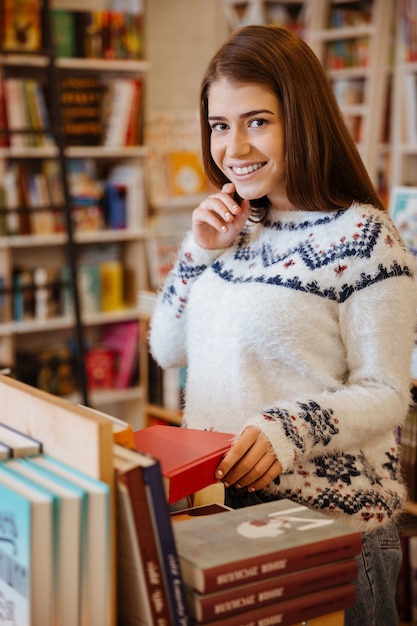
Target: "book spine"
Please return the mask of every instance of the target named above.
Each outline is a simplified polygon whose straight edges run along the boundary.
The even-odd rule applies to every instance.
[[[199,570],[185,560],[180,557],[185,583],[202,593],[233,587],[256,580],[261,580],[276,576],[351,558],[358,554],[361,549],[361,537],[359,533],[354,537],[338,537],[287,550],[283,550],[247,559],[243,558],[237,562],[227,563],[204,570]]]
[[[355,601],[355,585],[351,583],[340,586],[281,602],[273,603],[266,606],[241,613],[227,618],[217,619],[213,621],[205,622],[206,626],[253,626],[262,626],[279,624],[281,626],[289,626],[300,623],[309,623],[310,620],[343,610],[353,605]]]
[[[144,476],[146,469],[138,466],[135,470],[127,471],[120,475],[120,480],[125,483],[129,491],[135,523],[139,549],[140,550],[151,612],[155,626],[174,626],[169,607],[169,602],[164,582],[157,543],[154,522],[150,512]]]
[[[258,608],[268,604],[284,601],[291,598],[308,594],[352,582],[356,579],[358,572],[358,565],[355,559],[330,565],[298,572],[288,576],[276,577],[257,583],[244,585],[221,592],[202,595],[187,588],[187,601],[191,616],[199,622],[207,622],[211,620],[218,620],[244,611]]]
[[[172,525],[167,504],[164,486],[159,461],[145,469],[145,479],[147,483],[150,500],[154,515],[154,519],[157,529],[157,535],[160,546],[160,552],[162,556],[167,590],[170,598],[171,608],[173,612],[175,626],[190,626],[190,619],[187,607],[184,582],[182,576],[178,554]]]

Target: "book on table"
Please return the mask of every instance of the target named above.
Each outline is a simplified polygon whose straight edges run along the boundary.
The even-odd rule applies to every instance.
[[[219,620],[243,612],[260,608],[266,605],[275,604],[353,582],[357,578],[358,570],[358,563],[354,557],[346,560],[295,572],[286,575],[276,576],[210,593],[201,594],[187,586],[186,593],[189,615],[199,623],[205,623],[211,620]]]
[[[234,434],[183,428],[166,425],[154,425],[134,432],[135,447],[139,451],[150,454],[159,460],[164,480],[167,499],[169,503],[174,503],[218,481],[214,477],[216,467],[233,443]]]
[[[310,624],[310,620],[331,614],[350,607],[354,604],[356,592],[354,583],[348,583],[290,599],[272,603],[250,610],[226,617],[225,616],[204,622],[205,626],[262,626],[279,624],[281,626],[293,626],[297,624]]]
[[[186,585],[202,593],[224,589],[242,584],[351,558],[359,554],[361,547],[361,534],[348,526],[330,517],[289,500],[285,499],[227,511],[223,514],[198,517],[173,525],[183,579]]]

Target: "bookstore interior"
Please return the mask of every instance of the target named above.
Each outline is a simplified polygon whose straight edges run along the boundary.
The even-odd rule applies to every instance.
[[[195,514],[197,498],[178,524],[168,507],[169,498],[159,459],[133,452],[137,431],[180,426],[187,368],[161,369],[149,354],[147,336],[156,295],[172,265],[176,251],[191,222],[191,211],[212,191],[201,163],[198,94],[200,79],[209,59],[228,34],[243,24],[278,24],[296,32],[310,45],[326,69],[339,104],[370,175],[407,246],[417,255],[417,0],[303,0],[0,0],[0,392],[1,402],[0,455],[11,469],[0,464],[0,503],[0,529],[22,557],[19,562],[0,548],[0,622],[12,626],[63,624],[74,626],[228,624],[260,623],[343,625],[343,609],[351,605],[358,537],[318,516],[308,549],[326,541],[328,559],[315,561],[311,571],[302,563],[296,529],[303,524],[304,508],[282,501],[294,527],[286,535],[288,571],[277,571],[281,553],[254,553],[245,564],[239,563],[239,544],[226,561],[209,559],[210,547],[203,545],[204,523],[211,532],[224,512],[235,517],[236,528],[250,527],[250,517],[218,505],[218,515]],[[401,434],[403,465],[409,487],[409,502],[402,536],[404,561],[397,592],[400,617],[404,623],[417,623],[417,410],[412,406]],[[230,443],[222,437],[208,452],[213,467]],[[20,475],[37,475],[41,487],[23,486]],[[275,513],[270,536],[280,535],[279,512]],[[51,511],[60,508],[63,522],[54,525]],[[417,347],[411,373],[417,389]],[[5,567],[10,568],[13,584],[5,584]],[[5,520],[9,512],[18,523],[16,529]],[[186,533],[188,523],[203,529]],[[176,486],[176,467],[168,480]],[[196,538],[195,555],[188,535]],[[180,483],[181,496],[191,497]]]

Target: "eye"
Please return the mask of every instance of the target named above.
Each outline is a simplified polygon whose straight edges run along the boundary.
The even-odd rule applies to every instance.
[[[211,130],[215,132],[223,132],[228,129],[228,125],[226,123],[220,122],[216,122],[211,125]]]
[[[249,126],[251,128],[259,128],[267,124],[267,122],[265,119],[261,118],[257,118],[250,121]]]

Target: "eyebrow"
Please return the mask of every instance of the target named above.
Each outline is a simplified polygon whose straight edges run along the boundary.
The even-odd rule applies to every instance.
[[[273,115],[275,114],[271,111],[267,109],[262,109],[260,110],[256,110],[250,111],[245,113],[240,116],[243,119],[254,116],[262,114],[268,114]],[[208,116],[208,120],[211,121],[219,121],[223,120],[228,118],[226,118],[221,116]]]

